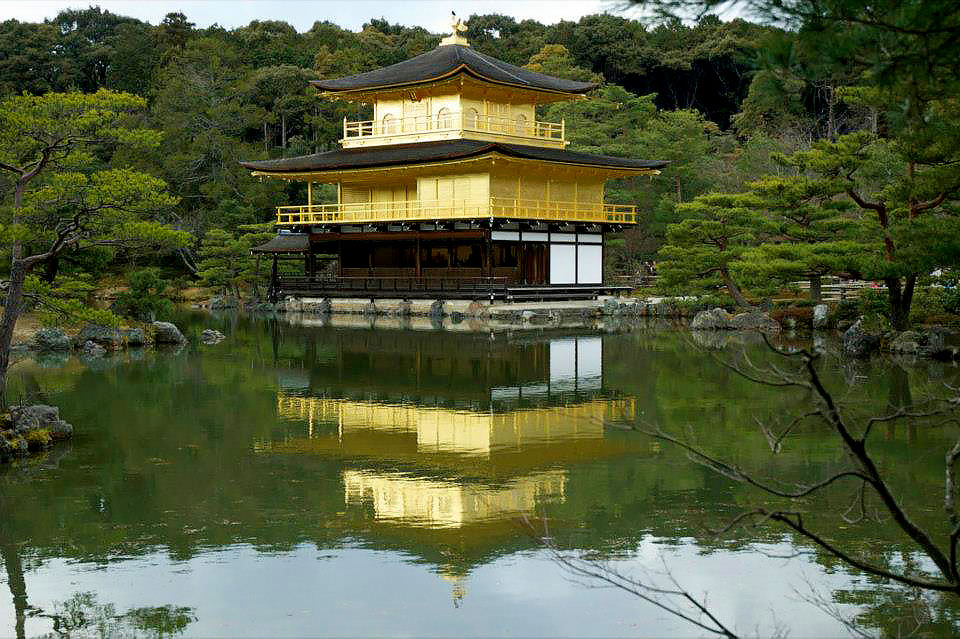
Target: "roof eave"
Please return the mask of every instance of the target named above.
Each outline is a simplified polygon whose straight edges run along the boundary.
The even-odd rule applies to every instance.
[[[310,84],[320,89],[320,96],[345,98],[354,95],[358,95],[423,86],[449,79],[460,72],[480,80],[501,86],[559,95],[581,96],[598,87],[599,83],[588,83],[585,88],[574,90],[568,90],[552,89],[524,84],[518,84],[492,79],[477,72],[464,63],[443,74],[431,78],[393,84],[373,85],[366,87],[343,89],[325,87],[322,80],[310,80]]]
[[[252,166],[247,162],[240,162],[241,166],[250,170],[253,177],[272,177],[288,179],[307,178],[321,174],[342,174],[402,167],[411,168],[440,165],[458,162],[482,160],[488,156],[513,161],[541,162],[545,163],[578,167],[612,173],[619,173],[623,177],[634,175],[659,175],[669,162],[663,161],[647,167],[616,166],[594,163],[548,159],[530,158],[504,153],[503,149],[485,148],[459,157],[439,159],[434,161],[396,162],[367,166],[305,169],[275,170]]]

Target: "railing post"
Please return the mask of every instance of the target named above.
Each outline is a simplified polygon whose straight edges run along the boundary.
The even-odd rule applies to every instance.
[[[565,141],[565,118],[561,118],[561,141]]]
[[[343,121],[343,138],[345,139],[347,136],[347,118],[348,117],[344,116]]]

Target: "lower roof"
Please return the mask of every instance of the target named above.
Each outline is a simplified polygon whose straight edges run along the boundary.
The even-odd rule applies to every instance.
[[[309,236],[305,234],[290,234],[284,233],[279,234],[272,238],[264,244],[251,248],[251,253],[305,253],[310,251],[310,245]]]
[[[277,174],[343,170],[408,165],[466,159],[497,153],[510,157],[548,162],[591,166],[599,168],[646,170],[656,170],[667,166],[670,162],[658,160],[643,160],[548,148],[464,139],[361,148],[341,149],[303,156],[271,160],[240,162],[241,166],[257,172]]]

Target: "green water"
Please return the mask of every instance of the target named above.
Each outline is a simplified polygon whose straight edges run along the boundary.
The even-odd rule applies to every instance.
[[[747,353],[755,363],[780,362],[762,343],[734,338],[705,350],[683,332],[643,325],[572,331],[489,331],[465,325],[437,328],[347,319],[335,321],[193,316],[181,319],[194,345],[175,352],[131,352],[91,362],[76,358],[24,359],[13,370],[14,392],[59,405],[78,435],[40,460],[0,470],[0,550],[3,559],[0,636],[32,636],[74,628],[74,636],[128,636],[704,636],[703,632],[623,592],[570,576],[529,532],[546,526],[560,552],[587,553],[619,571],[658,585],[670,577],[697,596],[706,595],[713,613],[741,633],[764,636],[783,628],[792,636],[845,636],[844,626],[808,599],[816,595],[870,633],[893,636],[917,625],[935,637],[956,634],[960,609],[940,597],[923,597],[854,573],[774,526],[741,530],[720,537],[710,534],[742,510],[769,503],[748,487],[724,479],[671,446],[618,426],[636,423],[661,425],[742,466],[789,483],[825,476],[844,461],[827,432],[814,424],[798,429],[776,456],[754,420],[784,420],[807,406],[804,394],[758,386],[721,365]],[[942,456],[956,438],[956,430],[909,424],[878,427],[873,448],[918,522],[941,534],[947,524],[942,513]],[[932,363],[842,363],[827,344],[823,375],[854,416],[916,402],[958,380],[957,368]],[[856,488],[847,484],[801,507],[831,538],[886,566],[918,561],[903,538],[885,524],[841,520]],[[195,336],[209,326],[229,336],[219,345],[199,346]]]

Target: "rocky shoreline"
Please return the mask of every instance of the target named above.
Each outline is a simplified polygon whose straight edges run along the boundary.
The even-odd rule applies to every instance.
[[[107,352],[126,348],[168,344],[176,345],[186,343],[187,339],[176,325],[168,322],[153,322],[144,328],[120,328],[90,324],[85,325],[72,337],[60,328],[43,328],[38,330],[24,343],[17,345],[21,349],[44,352],[59,351],[63,352],[75,350],[89,357],[99,357]]]
[[[0,463],[25,458],[31,454],[43,452],[51,447],[54,443],[70,439],[73,434],[73,426],[60,418],[59,409],[53,406],[39,404],[28,406],[11,406],[6,413],[0,414]]]
[[[146,347],[181,346],[189,342],[182,331],[171,322],[153,322],[141,327],[121,328],[88,324],[71,336],[60,328],[42,328],[36,331],[25,341],[14,346],[15,351],[32,353],[36,357],[61,355],[64,359],[73,353],[87,361],[99,360],[108,354],[128,350],[135,353]],[[41,404],[10,407],[0,414],[0,463],[13,461],[46,451],[56,443],[72,438],[73,425],[61,419],[58,407]],[[205,344],[217,344],[226,337],[218,331],[209,329],[202,331],[199,340]]]

